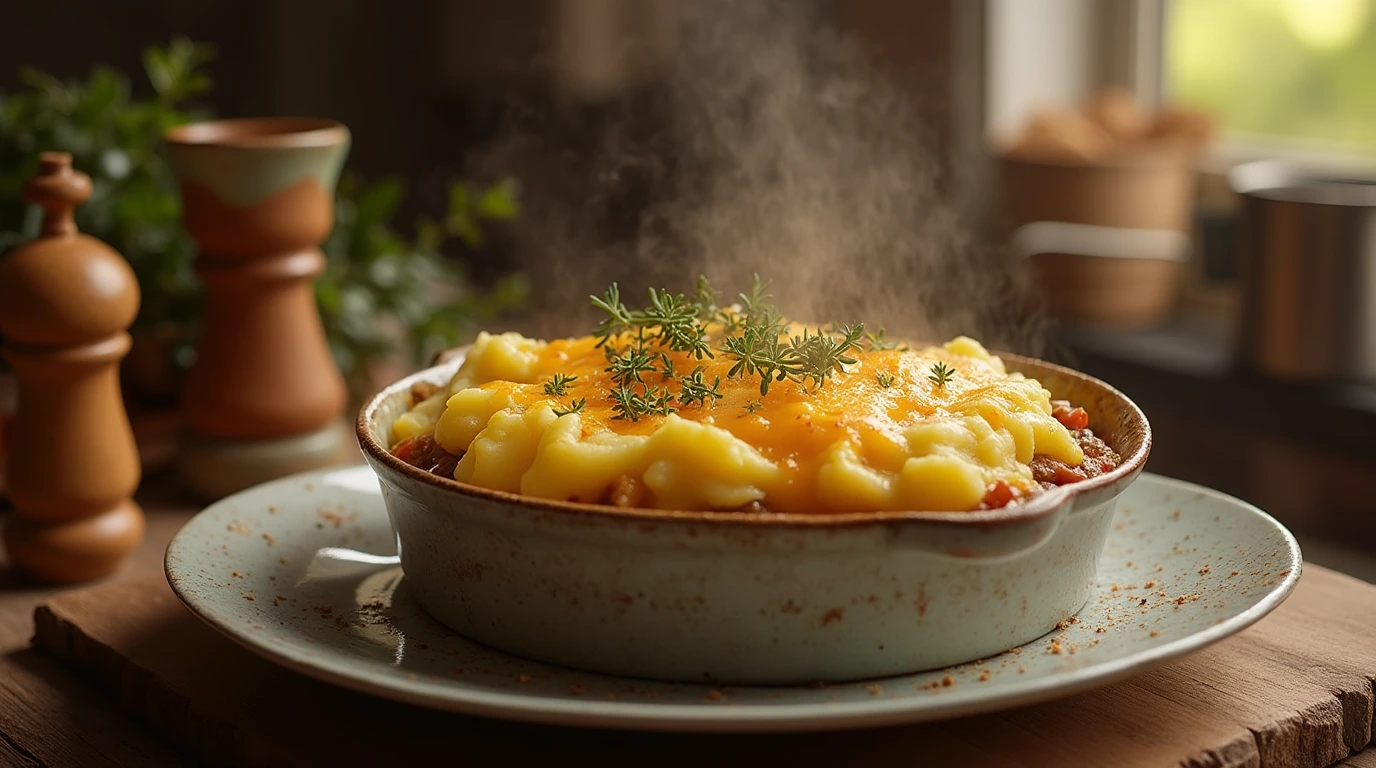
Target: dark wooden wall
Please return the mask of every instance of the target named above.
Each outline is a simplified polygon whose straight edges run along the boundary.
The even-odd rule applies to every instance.
[[[573,0],[412,0],[402,3],[375,0],[123,0],[110,3],[85,0],[19,2],[6,16],[7,33],[0,49],[0,92],[18,87],[20,67],[33,66],[63,78],[82,77],[99,62],[135,75],[136,90],[147,93],[140,61],[142,48],[180,34],[216,45],[219,53],[210,70],[217,86],[207,101],[218,115],[305,114],[333,117],[348,124],[355,136],[349,167],[367,175],[400,174],[418,187],[422,205],[440,205],[444,184],[461,170],[466,153],[496,132],[504,106],[515,93],[527,103],[558,96],[566,107],[584,100],[593,111],[606,94],[559,94],[551,30],[571,27],[578,11],[595,6]],[[823,0],[832,4],[831,15],[857,36],[921,106],[934,136],[949,141],[953,95],[952,0]],[[630,0],[615,11],[623,16],[654,7],[673,10],[664,0]],[[579,51],[563,48],[564,64]]]

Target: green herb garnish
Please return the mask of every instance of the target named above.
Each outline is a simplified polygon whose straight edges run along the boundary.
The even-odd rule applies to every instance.
[[[745,404],[744,409],[748,414],[755,414],[762,406],[762,401],[758,400],[750,400]]]
[[[637,383],[644,384],[643,374],[656,370],[658,355],[646,349],[642,331],[636,345],[624,351],[618,351],[609,346],[605,347],[609,364],[606,370],[612,374],[616,382],[621,385],[629,385],[633,379]]]
[[[672,405],[673,397],[667,387],[656,387],[648,390],[644,398],[645,409],[648,414],[663,416],[668,416],[676,410]]]
[[[773,305],[765,283],[756,274],[748,293],[741,293],[738,307],[720,307],[720,297],[704,276],[699,278],[693,299],[661,289],[649,290],[649,307],[633,311],[623,303],[617,283],[600,296],[590,297],[593,305],[607,314],[595,331],[617,388],[612,393],[614,418],[636,420],[645,415],[667,415],[676,411],[667,387],[649,385],[645,376],[659,372],[661,381],[677,380],[681,388],[677,400],[679,405],[703,404],[720,399],[719,377],[708,387],[700,367],[691,374],[677,377],[670,352],[686,353],[696,359],[715,358],[715,349],[734,361],[726,377],[759,376],[761,397],[767,395],[771,383],[790,381],[806,386],[824,386],[826,381],[858,361],[849,352],[862,348],[862,340],[869,339],[862,324],[804,328],[801,335],[790,335],[788,322]]]
[[[873,351],[893,350],[900,351],[907,351],[907,347],[896,341],[891,341],[886,339],[886,333],[885,329],[881,328],[872,333],[867,331],[864,335],[869,349]]]
[[[613,283],[601,297],[594,296],[590,297],[594,306],[606,312],[609,316],[602,320],[596,332],[599,337],[598,347],[605,345],[611,337],[630,329],[632,320],[629,311],[620,300],[619,287],[617,283]]]
[[[801,374],[801,370],[792,363],[792,355],[787,345],[781,343],[779,336],[783,331],[782,325],[751,325],[748,320],[740,336],[729,336],[724,339],[723,352],[737,361],[728,372],[729,379],[747,375],[757,375],[761,376],[760,395],[767,395],[771,381],[781,381]]]
[[[810,378],[818,386],[823,386],[826,380],[835,373],[844,372],[844,366],[857,363],[856,359],[845,354],[850,350],[859,348],[859,341],[864,333],[863,323],[852,326],[843,325],[835,326],[839,340],[829,333],[819,331],[811,336],[806,328],[802,337],[792,337],[791,344],[794,360],[803,378]]]
[[[931,373],[927,378],[934,382],[936,386],[945,386],[954,377],[956,370],[948,366],[943,362],[938,362],[931,367]]]
[[[710,283],[705,276],[699,275],[693,303],[697,310],[699,320],[706,322],[716,321],[720,319],[720,294],[711,287]]]
[[[895,376],[884,372],[878,372],[875,377],[882,388],[889,388],[895,383]]]
[[[612,409],[615,414],[612,418],[618,420],[627,419],[638,422],[639,417],[647,413],[643,397],[629,386],[623,384],[615,388],[610,395],[613,402]]]
[[[682,294],[674,295],[662,289],[649,292],[651,304],[639,317],[633,317],[634,322],[659,328],[657,342],[671,351],[691,353],[695,358],[714,357],[707,339],[706,327],[698,321],[699,307],[685,300]]]
[[[561,396],[565,395],[567,386],[579,378],[576,376],[570,376],[560,373],[555,373],[549,382],[544,383],[544,393],[553,396]]]
[[[579,398],[572,401],[567,409],[553,408],[553,413],[557,416],[561,417],[570,414],[577,413],[581,413],[584,409],[586,405],[586,398]]]
[[[720,377],[716,377],[709,388],[703,376],[703,368],[699,366],[689,375],[683,376],[679,380],[682,389],[677,402],[683,405],[691,405],[695,403],[701,406],[706,406],[709,398],[714,402],[722,397],[719,391]]]
[[[682,294],[672,294],[664,289],[649,289],[650,305],[643,310],[631,310],[621,301],[618,284],[613,283],[603,295],[590,297],[593,305],[607,313],[596,332],[599,337],[598,346],[604,346],[614,337],[634,329],[641,333],[638,346],[643,348],[648,344],[671,351],[692,353],[697,359],[713,356],[706,338],[706,328],[699,320],[701,308],[697,303],[686,300]],[[654,329],[650,337],[643,336],[646,329]]]

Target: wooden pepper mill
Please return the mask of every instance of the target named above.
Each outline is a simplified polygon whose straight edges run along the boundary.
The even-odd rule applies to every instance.
[[[198,493],[214,498],[276,477],[342,462],[356,446],[353,433],[341,418],[347,399],[345,383],[330,354],[312,290],[312,281],[326,266],[319,244],[333,228],[333,191],[349,146],[349,130],[335,121],[300,118],[257,118],[203,122],[174,128],[166,136],[168,158],[181,184],[184,224],[201,249],[195,267],[205,286],[205,315],[196,360],[188,376],[181,404],[186,431],[177,456],[183,479]]]
[[[44,209],[41,235],[34,241],[14,249],[0,263],[0,334],[7,338],[3,352],[14,370],[18,384],[18,403],[6,465],[7,492],[16,510],[3,535],[11,563],[44,580],[71,584],[113,573],[142,538],[145,526],[142,510],[131,498],[141,479],[137,448],[119,390],[118,364],[132,346],[127,330],[137,315],[140,297],[136,277],[126,261],[105,243],[78,232],[73,216],[75,207],[90,197],[90,177],[72,169],[69,153],[44,153],[39,174],[24,186],[24,198]]]

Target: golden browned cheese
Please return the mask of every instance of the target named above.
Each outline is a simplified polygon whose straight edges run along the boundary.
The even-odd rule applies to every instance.
[[[444,448],[462,456],[455,479],[484,487],[555,499],[601,501],[619,476],[640,478],[657,508],[734,509],[758,500],[773,512],[826,513],[890,510],[966,510],[978,507],[988,488],[999,480],[1029,492],[1037,488],[1027,464],[1034,454],[1049,455],[1076,466],[1084,458],[1068,431],[1051,416],[1050,394],[1035,381],[1006,372],[1001,361],[972,339],[958,338],[938,348],[855,352],[857,362],[822,385],[774,381],[765,397],[759,393],[759,376],[728,377],[734,362],[718,351],[715,359],[696,360],[684,353],[670,353],[680,376],[701,365],[708,383],[720,375],[722,399],[705,404],[678,405],[674,415],[617,420],[611,396],[615,383],[594,337],[541,342],[513,334],[481,335],[449,386],[399,419],[394,427],[394,441],[431,431]],[[577,377],[560,396],[547,394],[544,386],[556,373]],[[956,371],[947,384],[933,382],[931,367],[939,361]],[[645,383],[667,386],[676,396],[682,387],[654,372]],[[587,402],[581,412],[558,415],[579,398]]]

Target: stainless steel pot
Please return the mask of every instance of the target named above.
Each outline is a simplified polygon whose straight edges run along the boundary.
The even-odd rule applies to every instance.
[[[1376,169],[1355,173],[1351,167],[1332,168],[1281,161],[1263,161],[1239,165],[1230,172],[1231,187],[1242,197],[1238,223],[1239,268],[1243,289],[1240,348],[1243,360],[1257,370],[1277,378],[1300,380],[1376,380]]]

